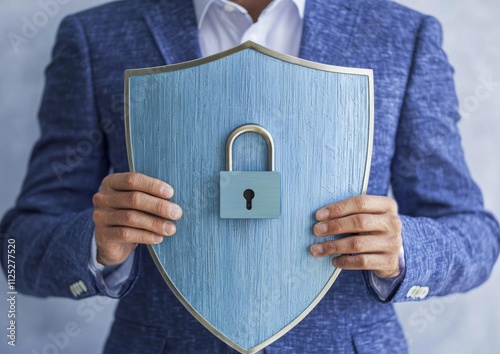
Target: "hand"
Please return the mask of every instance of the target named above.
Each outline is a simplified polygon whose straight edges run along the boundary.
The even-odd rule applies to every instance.
[[[164,236],[172,236],[176,231],[176,227],[170,220],[179,220],[182,215],[182,209],[177,205],[166,200],[172,197],[174,192],[172,187],[166,183],[139,173],[119,173],[110,175],[103,179],[100,191],[93,196],[94,209],[93,218],[95,225],[95,235],[97,247],[97,261],[104,265],[113,265],[122,263],[139,244],[157,244],[162,242]]]
[[[315,244],[310,247],[310,251],[313,256],[319,257],[339,255],[333,259],[333,263],[337,268],[356,270],[373,270],[377,276],[383,278],[394,277],[400,275],[399,260],[399,254],[402,243],[401,233],[402,229],[401,221],[398,215],[396,202],[387,197],[363,195],[347,199],[343,201],[326,206],[316,212],[316,218],[319,222],[315,224],[313,231],[315,235],[320,237],[343,234],[355,234],[341,239]]]

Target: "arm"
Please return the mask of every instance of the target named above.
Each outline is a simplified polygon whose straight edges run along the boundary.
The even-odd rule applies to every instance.
[[[453,72],[441,47],[441,29],[437,21],[428,17],[422,23],[416,43],[414,58],[399,122],[395,153],[392,164],[392,186],[399,208],[390,198],[374,196],[355,197],[328,206],[315,213],[319,223],[314,226],[316,236],[323,236],[350,233],[357,234],[338,240],[325,242],[311,247],[311,253],[316,256],[340,255],[332,260],[336,266],[345,269],[365,270],[366,283],[374,298],[379,299],[373,288],[377,285],[373,276],[397,279],[390,294],[384,301],[405,301],[469,290],[479,285],[487,279],[497,258],[500,246],[500,228],[493,216],[484,210],[481,193],[471,178],[464,160],[457,126],[458,118],[458,103],[454,91]],[[397,256],[402,242],[404,251],[404,273],[399,277],[401,268]]]
[[[92,76],[85,38],[81,25],[75,17],[68,17],[61,24],[52,56],[52,60],[46,71],[46,84],[39,114],[41,136],[33,150],[26,179],[15,207],[4,218],[1,225],[1,232],[16,240],[17,268],[17,286],[19,291],[38,296],[55,296],[74,297],[69,286],[81,280],[87,290],[81,297],[91,296],[100,292],[88,267],[94,225],[92,219],[92,196],[98,189],[101,181],[108,172],[109,164],[105,152],[103,135],[99,127],[99,120],[94,99]],[[5,256],[2,262],[5,269]]]
[[[405,252],[406,276],[391,301],[411,300],[406,296],[413,286],[429,287],[429,295],[445,295],[469,290],[481,284],[487,279],[498,256],[500,239],[500,230],[497,222],[492,215],[484,210],[481,193],[471,177],[464,159],[457,123],[459,119],[458,107],[453,78],[453,71],[441,47],[442,37],[441,27],[435,19],[428,17],[422,23],[417,42],[412,69],[402,110],[396,142],[396,152],[392,163],[393,191],[398,202],[403,226],[402,236]]]
[[[89,59],[85,33],[77,18],[73,16],[65,19],[61,25],[53,55],[53,59],[46,72],[46,87],[39,115],[42,136],[34,148],[25,182],[15,208],[6,215],[1,225],[1,232],[16,240],[17,270],[17,287],[19,291],[38,296],[60,296],[80,298],[98,294],[121,298],[129,291],[139,275],[140,253],[131,256],[138,244],[160,243],[165,234],[171,235],[176,232],[173,223],[165,219],[176,220],[182,216],[181,208],[167,201],[173,194],[173,190],[168,184],[141,174],[127,173],[107,175],[110,168],[107,156],[105,137],[101,130],[93,91],[92,64]],[[4,254],[2,262],[5,270],[7,261]],[[95,240],[96,245],[93,252],[91,246]]]

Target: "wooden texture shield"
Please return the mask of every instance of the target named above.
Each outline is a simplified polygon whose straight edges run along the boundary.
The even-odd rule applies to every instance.
[[[316,259],[308,253],[309,245],[332,238],[318,240],[313,234],[314,212],[322,206],[364,193],[367,187],[371,157],[373,126],[373,75],[371,70],[336,67],[310,62],[276,53],[253,43],[248,42],[231,50],[209,57],[185,63],[159,67],[126,71],[125,78],[126,131],[130,169],[168,182],[176,189],[173,201],[182,206],[185,215],[177,224],[177,233],[160,244],[149,247],[150,253],[169,287],[192,314],[215,335],[241,353],[254,353],[281,337],[309,313],[330,289],[340,271],[332,266],[331,258]],[[219,204],[220,190],[219,175],[225,168],[226,140],[232,130],[243,124],[258,124],[268,130],[274,139],[276,171],[281,172],[281,216],[277,219],[220,219]],[[266,142],[258,134],[246,133],[235,140],[233,155],[234,170],[265,170],[267,166]]]

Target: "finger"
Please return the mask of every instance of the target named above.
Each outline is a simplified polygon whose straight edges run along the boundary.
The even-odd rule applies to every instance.
[[[351,236],[340,239],[314,244],[310,248],[310,253],[316,257],[323,257],[333,255],[344,254],[348,255],[362,253],[383,253],[388,251],[386,250],[392,250],[392,239],[388,237],[382,237],[374,235],[365,235],[361,236]]]
[[[383,196],[361,195],[355,197],[349,198],[340,202],[331,204],[318,210],[315,216],[318,221],[348,216],[349,215],[361,213],[378,214],[382,214],[388,212],[397,213],[397,204],[393,199]]]
[[[397,257],[393,257],[386,254],[361,254],[357,255],[343,255],[336,257],[332,260],[333,265],[338,268],[352,270],[371,270],[375,271],[379,274],[383,275],[383,277],[396,276],[399,270],[399,265]]]
[[[374,233],[388,231],[390,227],[388,217],[383,215],[363,214],[357,214],[344,217],[320,222],[314,225],[313,231],[316,236],[321,236],[337,235],[349,233]]]
[[[160,234],[153,233],[149,231],[134,228],[126,227],[120,227],[111,227],[107,228],[106,233],[107,237],[106,238],[107,242],[116,243],[126,243],[149,244],[157,244],[163,242],[164,236]]]
[[[113,226],[125,226],[138,229],[141,229],[152,232],[156,234],[170,236],[174,234],[176,230],[176,226],[171,222],[159,217],[156,217],[147,213],[135,210],[114,210],[116,211],[107,212],[104,221],[106,225]]]
[[[139,191],[159,197],[164,198],[170,198],[173,196],[174,192],[173,188],[168,184],[160,180],[138,173],[133,173],[118,173],[107,176],[103,182],[103,188],[107,188],[119,191]]]
[[[113,197],[107,197],[106,206],[111,208],[120,209],[130,209],[137,210],[153,214],[171,220],[179,220],[182,216],[182,210],[180,206],[167,200],[158,198],[142,192],[122,192]]]

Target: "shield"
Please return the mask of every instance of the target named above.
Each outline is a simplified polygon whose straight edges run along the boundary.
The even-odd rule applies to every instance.
[[[302,320],[329,291],[340,271],[334,268],[329,257],[318,259],[311,256],[308,250],[311,244],[333,238],[317,239],[312,232],[315,211],[321,207],[366,192],[371,160],[373,125],[373,75],[371,70],[338,67],[310,62],[277,53],[249,41],[228,51],[194,61],[161,67],[127,70],[125,76],[126,133],[130,169],[165,181],[174,187],[175,195],[171,200],[182,206],[185,215],[177,224],[177,234],[148,249],[158,268],[171,290],[191,313],[216,336],[240,353],[255,353],[278,339]],[[281,174],[281,212],[277,219],[233,219],[220,217],[220,194],[225,186],[219,183],[220,172],[226,169],[226,144],[228,137],[235,128],[246,124],[254,124],[265,128],[274,138],[275,170]],[[232,147],[233,171],[267,170],[267,143],[257,134],[247,133],[237,138]]]

